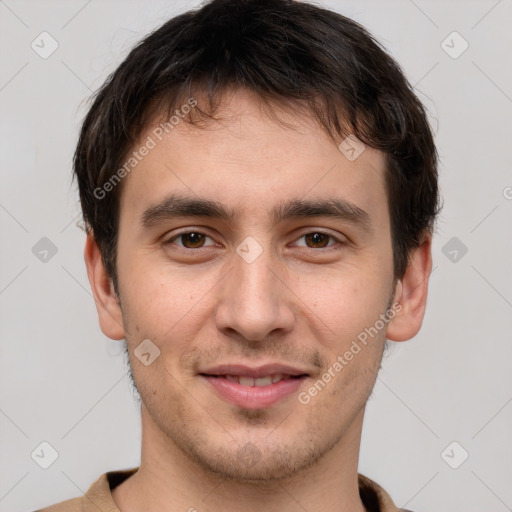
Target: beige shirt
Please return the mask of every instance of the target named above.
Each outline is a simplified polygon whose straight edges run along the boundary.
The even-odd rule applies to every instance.
[[[83,497],[71,499],[37,511],[39,512],[120,512],[112,498],[111,490],[121,483],[136,472],[139,468],[134,468],[126,470],[106,472],[90,486],[88,490]],[[399,512],[399,509],[395,506],[390,496],[375,482],[361,474],[358,474],[359,488],[360,496],[368,512]],[[412,512],[401,508],[400,512]]]

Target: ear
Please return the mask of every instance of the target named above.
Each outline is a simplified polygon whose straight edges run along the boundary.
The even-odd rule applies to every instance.
[[[409,262],[403,277],[397,283],[393,304],[399,303],[402,307],[388,324],[386,331],[386,338],[392,341],[407,341],[416,335],[420,330],[425,313],[428,290],[428,283],[432,268],[432,258],[431,251],[432,235],[427,232],[424,236],[421,244],[411,252]]]
[[[122,318],[122,313],[119,300],[115,292],[111,278],[109,277],[102,260],[100,251],[91,231],[87,236],[84,253],[84,257],[86,265],[89,280],[93,293],[102,332],[108,337],[115,340],[120,340],[125,338]]]

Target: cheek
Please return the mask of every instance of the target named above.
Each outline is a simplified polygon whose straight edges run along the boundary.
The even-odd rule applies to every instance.
[[[326,330],[326,339],[332,347],[341,347],[366,328],[374,324],[380,314],[384,312],[390,291],[387,284],[382,282],[384,276],[380,273],[373,271],[346,267],[340,270],[334,270],[328,274],[324,272],[320,275],[302,275],[300,279],[296,281],[293,288],[294,292],[306,306],[303,311],[309,320],[320,327],[324,326]]]
[[[193,276],[178,269],[168,270],[151,265],[143,265],[141,256],[139,264],[134,264],[129,268],[125,267],[124,281],[120,279],[120,282],[126,283],[124,293],[121,293],[126,335],[129,344],[133,349],[144,339],[148,338],[156,344],[164,356],[170,351],[179,354],[188,348],[203,324],[209,302],[208,291],[213,289],[217,278],[211,272]]]

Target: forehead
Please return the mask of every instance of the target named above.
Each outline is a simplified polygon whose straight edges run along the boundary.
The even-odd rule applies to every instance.
[[[171,194],[178,193],[182,195],[210,198],[237,212],[237,216],[260,214],[264,210],[269,211],[269,219],[275,219],[276,204],[289,200],[333,197],[350,198],[352,204],[377,215],[386,213],[382,207],[386,203],[384,154],[367,146],[360,146],[362,153],[354,160],[342,140],[334,141],[308,116],[301,112],[277,107],[270,115],[260,100],[251,93],[239,91],[224,98],[216,120],[208,120],[200,126],[188,123],[176,115],[173,119],[155,119],[142,134],[132,151],[136,152],[144,146],[151,147],[127,177],[121,197],[121,215],[134,211],[139,212],[157,204]]]

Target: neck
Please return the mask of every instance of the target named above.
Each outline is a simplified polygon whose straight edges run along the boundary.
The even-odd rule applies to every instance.
[[[363,408],[355,418],[342,437],[331,450],[312,466],[289,478],[269,481],[240,481],[228,479],[224,476],[210,472],[190,458],[161,432],[151,419],[146,409],[142,406],[142,451],[140,469],[112,492],[113,499],[121,512],[136,512],[143,510],[150,512],[199,512],[205,510],[212,512],[257,512],[263,509],[269,512],[289,512],[306,510],[310,512],[367,512],[359,496],[357,469],[364,410]]]

